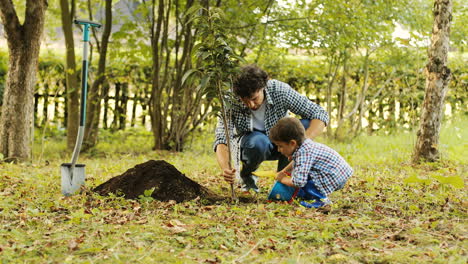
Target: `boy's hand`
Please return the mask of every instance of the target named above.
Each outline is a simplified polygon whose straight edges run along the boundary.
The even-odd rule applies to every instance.
[[[235,180],[235,174],[236,170],[234,169],[224,169],[222,175],[223,176],[225,181],[231,184],[233,184]]]
[[[281,182],[281,181],[283,178],[288,176],[288,174],[283,171],[281,171],[277,173],[276,177],[276,181]]]

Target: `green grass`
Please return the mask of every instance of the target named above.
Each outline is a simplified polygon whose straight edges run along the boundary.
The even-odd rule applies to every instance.
[[[101,197],[90,192],[66,198],[60,194],[60,163],[69,161],[71,155],[64,151],[63,137],[50,134],[43,142],[37,138],[32,164],[0,164],[0,262],[7,263],[256,263],[467,263],[467,197],[464,183],[467,174],[468,136],[466,117],[445,125],[442,130],[440,148],[444,159],[440,162],[414,166],[409,163],[415,138],[414,133],[395,133],[391,135],[361,136],[352,142],[336,142],[319,139],[341,153],[355,169],[355,174],[344,189],[332,194],[333,204],[329,213],[303,208],[297,205],[266,203],[265,198],[273,179],[261,179],[262,191],[257,202],[245,204],[232,204],[228,202],[215,205],[206,205],[199,201],[178,204],[158,202],[129,201],[118,197]],[[150,133],[137,130],[129,130],[115,134],[103,133],[103,138],[96,151],[80,156],[80,163],[86,164],[87,187],[94,187],[138,164],[151,159],[164,159],[196,181],[222,195],[228,196],[228,187],[220,178],[218,168],[211,149],[211,135],[201,136],[193,141],[184,153],[151,151],[152,138]],[[261,169],[275,168],[275,162],[266,162]]]

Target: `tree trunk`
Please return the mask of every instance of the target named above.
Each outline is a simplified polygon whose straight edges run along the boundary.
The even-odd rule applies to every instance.
[[[34,92],[34,107],[33,112],[34,110],[33,118],[33,120],[34,124],[33,125],[37,127],[38,125],[37,121],[38,119],[38,107],[39,99],[40,95],[36,92],[35,94]]]
[[[151,38],[152,56],[153,64],[151,97],[149,107],[150,108],[151,124],[154,142],[153,149],[163,149],[163,136],[164,128],[161,103],[162,95],[162,90],[160,78],[161,61],[160,54],[160,44],[161,28],[163,23],[164,11],[165,9],[164,0],[158,0],[158,13],[155,12],[155,0],[153,0],[152,8],[153,12],[152,18],[153,18],[151,30]]]
[[[140,94],[137,91],[136,95],[135,93],[132,100],[133,102],[132,106],[131,119],[130,126],[133,128],[135,126],[136,114],[136,110],[139,100],[139,98],[138,100]]]
[[[368,120],[367,133],[368,135],[372,135],[374,131],[373,126],[374,126],[375,118],[376,113],[373,108],[373,101],[370,101],[369,103]]]
[[[127,108],[128,100],[128,83],[126,82],[127,83],[123,83],[122,88],[121,102],[119,105],[119,130],[124,130],[126,125]]]
[[[62,82],[63,88],[64,86],[64,91],[62,95],[64,99],[64,108],[63,123],[63,127],[65,127],[66,129],[68,122],[68,107],[67,109],[68,103],[68,97],[66,93],[67,88],[66,87],[66,79],[63,79]]]
[[[361,93],[359,105],[359,113],[357,121],[357,125],[355,131],[355,135],[358,135],[361,130],[362,126],[362,121],[364,114],[364,106],[368,88],[369,67],[369,53],[367,49],[366,52],[364,64],[364,79],[362,88]]]
[[[103,121],[103,127],[104,129],[108,129],[108,121],[109,103],[109,94],[110,86],[109,82],[106,81],[103,86],[102,94],[104,102],[104,106]]]
[[[118,129],[118,124],[120,112],[120,98],[121,88],[121,84],[120,82],[116,82],[115,85],[115,94],[114,99],[115,103],[114,105],[114,109],[113,114],[114,112],[113,121],[111,125],[111,129]]]
[[[43,99],[44,97],[43,104],[43,118],[41,122],[41,125],[42,127],[46,125],[46,123],[48,120],[49,113],[48,113],[49,95],[49,85],[47,81],[46,80],[44,84]]]
[[[58,122],[58,120],[60,120],[58,113],[61,111],[59,111],[60,103],[60,98],[61,96],[59,94],[60,85],[60,81],[55,81],[56,93],[57,96],[54,99],[54,116],[52,120],[52,122]]]
[[[346,78],[347,70],[347,58],[346,53],[345,53],[343,61],[343,71],[341,81],[341,88],[339,94],[339,101],[338,118],[336,119],[340,120],[343,119],[344,112],[346,104],[347,90]]]
[[[44,26],[45,14],[47,7],[47,1],[43,0],[28,0],[26,4],[25,19],[23,25],[20,24],[15,8],[11,0],[0,0],[0,15],[3,23],[9,50],[9,62],[7,78],[3,98],[2,114],[0,120],[0,151],[6,159],[15,161],[22,160],[28,160],[31,156],[31,129],[34,105],[34,90],[38,65],[38,60],[41,38]]]
[[[105,24],[99,48],[99,59],[97,77],[88,93],[88,104],[86,116],[87,116],[83,146],[83,150],[85,151],[95,146],[98,140],[98,131],[100,116],[101,104],[102,96],[100,92],[106,77],[105,76],[106,60],[107,52],[112,26],[112,0],[106,0],[105,9]]]
[[[426,79],[425,96],[422,111],[420,125],[417,135],[417,139],[413,156],[413,162],[418,164],[421,160],[432,161],[439,159],[439,153],[438,149],[440,128],[443,111],[443,105],[445,96],[447,91],[451,73],[447,65],[449,46],[450,23],[452,18],[452,2],[449,0],[435,0],[433,9],[434,19],[431,41],[431,45],[428,53],[429,61],[425,69]]]
[[[66,75],[67,119],[67,147],[70,151],[74,147],[79,124],[79,100],[78,77],[78,73],[76,70],[76,61],[74,47],[74,42],[72,25],[72,20],[74,16],[74,6],[72,6],[70,10],[68,0],[60,0],[62,28],[65,37],[66,55],[66,65],[65,69]]]
[[[326,97],[327,107],[327,111],[329,115],[329,122],[327,126],[327,136],[330,137],[332,136],[331,121],[332,123],[332,93],[333,87],[336,77],[339,66],[339,62],[340,58],[333,58],[332,58],[330,62],[328,76],[329,74],[328,83]],[[334,65],[334,63],[335,59],[336,59],[336,65]],[[332,74],[332,70],[334,66],[335,68]]]
[[[148,104],[147,102],[149,101],[148,96],[146,90],[143,92],[142,103],[141,102],[142,110],[142,118],[141,123],[144,128],[146,126],[146,122],[147,112]]]
[[[393,88],[388,100],[388,117],[386,118],[386,122],[388,130],[391,132],[395,129],[396,125],[395,117],[396,107],[396,96],[395,89]]]

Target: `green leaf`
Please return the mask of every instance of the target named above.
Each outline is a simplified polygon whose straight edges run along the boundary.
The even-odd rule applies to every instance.
[[[152,188],[144,191],[144,196],[146,197],[150,197],[154,191],[155,188]]]
[[[203,9],[200,6],[196,5],[195,5],[191,7],[185,12],[185,16],[191,16],[199,12],[199,10]]]
[[[191,69],[187,71],[182,78],[181,83],[181,85],[185,85],[184,84],[187,79],[188,78],[193,74],[199,71],[197,70],[199,69]]]
[[[204,76],[201,81],[201,89],[206,89],[207,85],[207,83],[208,85],[211,78],[211,74],[208,74]]]

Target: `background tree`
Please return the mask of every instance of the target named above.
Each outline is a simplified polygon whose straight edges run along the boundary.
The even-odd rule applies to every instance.
[[[0,151],[8,160],[26,160],[30,158],[31,152],[31,129],[34,105],[34,87],[36,82],[36,78],[41,38],[44,27],[45,13],[48,5],[46,0],[28,0],[26,4],[24,24],[21,24],[14,6],[11,0],[0,0],[0,14],[4,27],[8,44],[9,56],[8,74],[4,93],[4,97],[0,122]]]
[[[420,125],[417,135],[417,141],[415,147],[413,158],[414,163],[422,160],[431,161],[436,161],[439,157],[438,145],[439,141],[439,135],[444,101],[450,79],[451,72],[447,65],[448,60],[450,25],[452,17],[452,4],[451,0],[436,0],[434,3],[433,12],[434,18],[431,42],[428,52],[429,61],[425,68],[426,80],[425,96],[422,109]]]
[[[76,61],[74,40],[73,31],[73,21],[76,11],[76,5],[75,0],[71,0],[71,4],[68,0],[58,0],[60,1],[62,28],[65,40],[66,54],[65,74],[66,78],[66,107],[67,145],[67,149],[71,150],[74,147],[79,124],[79,113],[78,109],[79,103],[78,75],[79,73],[76,68]]]
[[[151,77],[150,98],[148,104],[148,112],[151,118],[151,128],[154,138],[153,148],[181,151],[189,133],[198,127],[208,116],[210,100],[200,94],[198,84],[194,82],[182,83],[182,78],[185,72],[193,68],[196,61],[192,55],[192,51],[195,44],[197,34],[192,24],[191,17],[188,12],[196,2],[194,0],[180,1],[159,0],[157,1],[149,1],[136,5],[131,17],[122,27],[122,31],[113,35],[116,40],[122,39],[128,47],[136,47],[137,50],[129,50],[127,58],[133,60],[136,56],[138,61],[151,59]],[[134,92],[139,94],[146,93],[146,83],[136,85]],[[132,32],[130,39],[128,32]]]
[[[89,104],[88,117],[97,114],[95,118],[88,118],[87,133],[93,139],[89,145],[95,145],[96,127],[111,128],[111,132],[141,125],[153,131],[155,145],[162,149],[182,151],[194,130],[208,132],[214,122],[213,115],[212,98],[199,92],[203,78],[199,76],[182,81],[185,72],[202,67],[194,51],[203,40],[189,13],[194,5],[209,3],[223,11],[226,21],[222,30],[226,37],[226,41],[236,54],[241,54],[250,63],[256,62],[266,70],[272,78],[287,82],[294,88],[331,111],[331,127],[335,137],[345,141],[366,132],[371,133],[379,132],[392,133],[401,130],[411,131],[416,128],[424,99],[425,77],[422,70],[427,62],[424,58],[430,41],[432,19],[430,2],[419,0],[390,1],[386,0],[316,1],[279,1],[229,0],[217,1],[183,0],[144,1],[122,0],[113,2],[111,12],[112,18],[108,49],[107,56],[102,56],[104,29],[95,33],[94,49],[95,67],[90,69],[90,89],[105,80],[97,91],[96,104]],[[67,56],[68,71],[50,71],[48,67],[40,67],[41,75],[36,86],[35,101],[36,126],[43,126],[49,114],[50,128],[68,132],[68,144],[74,146],[78,113],[75,107],[78,103],[79,64],[75,65],[73,34],[80,34],[71,23],[72,17],[92,17],[105,23],[106,1],[76,0],[49,0],[44,37],[45,51],[39,59],[43,66],[54,64],[52,57]],[[453,0],[449,64],[452,74],[444,105],[450,118],[466,110],[467,69],[466,64],[466,4],[461,0]],[[6,80],[7,45],[0,50],[0,97]],[[14,0],[20,22],[27,1]],[[159,14],[162,14],[159,34],[157,30]],[[396,28],[408,32],[396,36]],[[99,118],[99,102],[104,110]],[[58,91],[56,100],[52,100],[54,91]],[[67,48],[54,48],[63,43]],[[67,7],[68,11],[61,12],[62,7]],[[64,87],[68,88],[67,93],[62,92]],[[90,91],[89,99],[95,95]],[[69,83],[65,85],[66,76]]]
[[[88,96],[88,102],[86,116],[87,116],[83,146],[84,151],[96,145],[98,138],[98,131],[100,118],[101,104],[103,97],[101,90],[106,79],[106,61],[108,48],[112,27],[112,0],[105,0],[105,21],[103,31],[100,42],[96,35],[96,29],[92,28],[93,33],[99,54],[98,70],[97,68],[96,78],[90,88]],[[94,21],[92,10],[97,8],[92,6],[91,1],[88,0],[88,11],[90,20]]]

